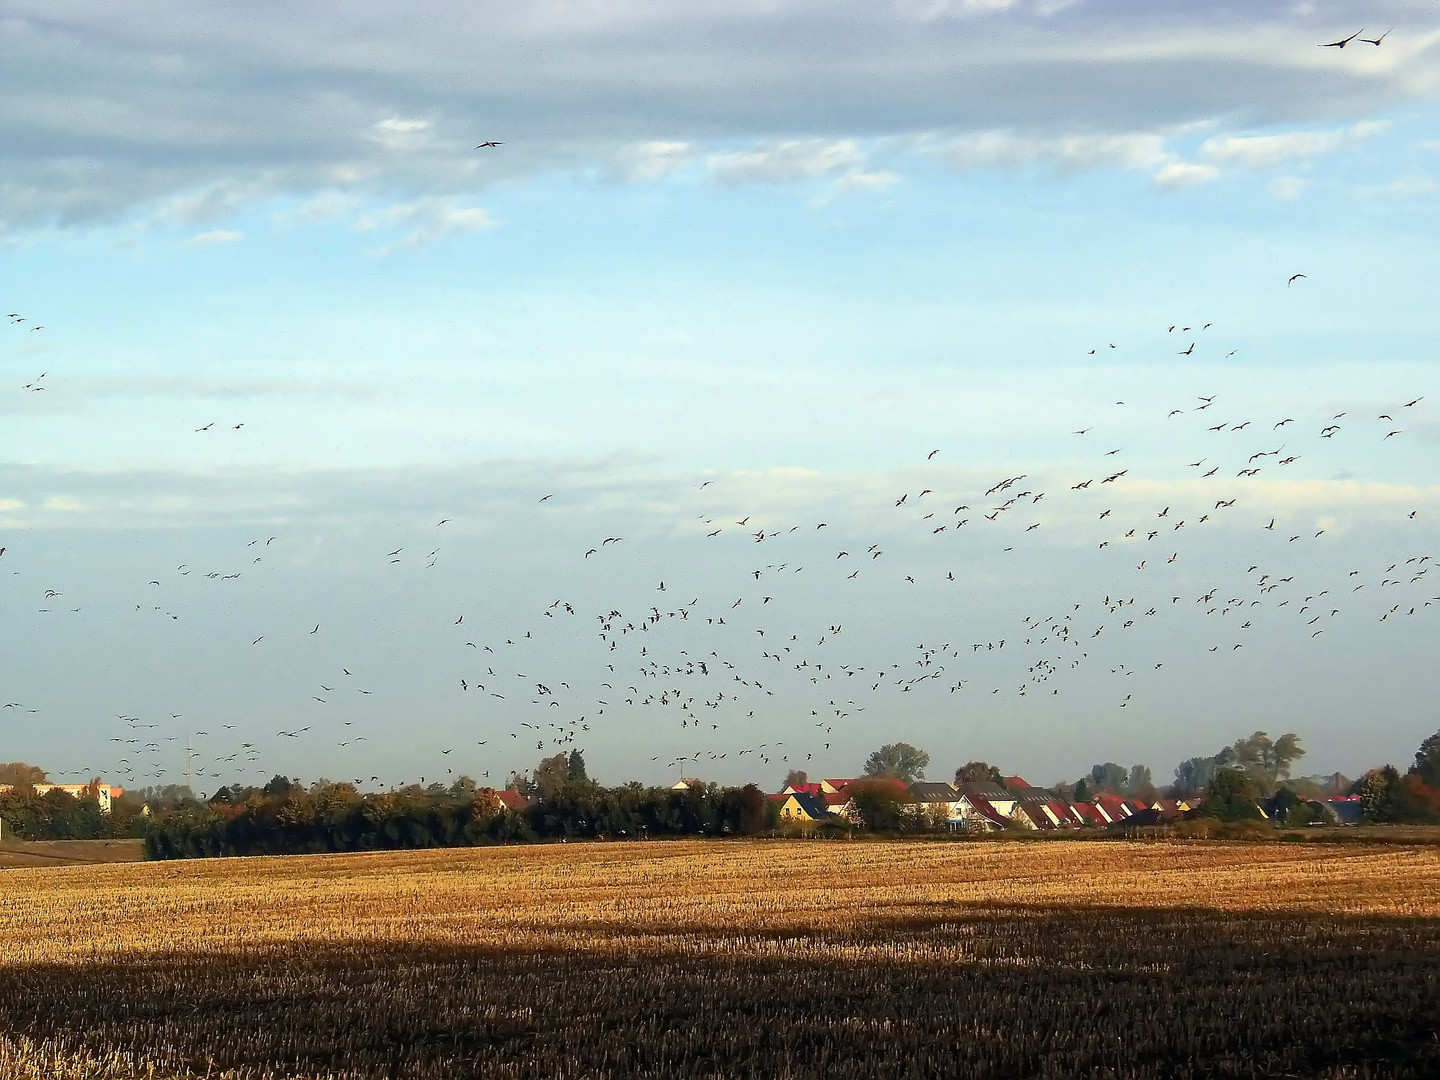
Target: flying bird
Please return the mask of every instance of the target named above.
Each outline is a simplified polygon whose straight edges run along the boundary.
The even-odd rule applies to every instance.
[[[1363,27],[1347,37],[1330,43],[1323,43],[1318,47],[1333,47],[1342,49],[1349,43],[1358,37],[1363,31]]]
[[[1361,41],[1371,44],[1377,47],[1381,45],[1383,41],[1393,29],[1392,27],[1382,34],[1376,39],[1370,39],[1360,38]]]
[[[1287,280],[1287,288],[1294,283],[1297,279],[1307,278],[1307,275],[1303,273],[1296,273]]]

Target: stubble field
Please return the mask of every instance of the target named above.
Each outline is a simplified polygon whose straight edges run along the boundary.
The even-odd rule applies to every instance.
[[[1440,848],[1186,843],[827,843],[726,842],[570,845],[57,868],[0,872],[0,1077],[234,1076],[319,1078],[612,1077],[1433,1077],[1440,1067]]]

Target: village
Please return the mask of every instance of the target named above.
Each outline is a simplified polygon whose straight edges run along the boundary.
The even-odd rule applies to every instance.
[[[862,824],[865,817],[857,800],[869,792],[894,803],[898,811],[929,829],[985,833],[1015,830],[1042,832],[1072,829],[1168,825],[1199,809],[1202,800],[1158,797],[1149,800],[1102,793],[1082,802],[1064,798],[1049,789],[1032,785],[1021,776],[1004,776],[999,783],[951,783],[868,777],[828,779],[812,782],[787,784],[782,791],[766,796],[777,806],[781,822],[793,825],[832,823]],[[1341,795],[1296,801],[1306,809],[1310,823],[1351,826],[1365,820],[1360,795]],[[1276,799],[1255,800],[1256,817],[1269,821],[1277,816]],[[686,778],[673,786],[678,790],[701,782]]]

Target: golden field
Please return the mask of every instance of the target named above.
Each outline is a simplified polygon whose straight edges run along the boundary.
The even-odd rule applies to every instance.
[[[0,1076],[73,1077],[214,1075],[390,1078],[470,1076],[1440,1076],[1440,847],[1204,843],[859,843],[704,841],[561,845],[72,867],[0,872]]]

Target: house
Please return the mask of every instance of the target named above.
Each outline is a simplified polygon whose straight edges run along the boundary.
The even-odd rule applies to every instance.
[[[529,804],[529,800],[519,792],[512,789],[506,789],[493,792],[499,802],[509,810],[517,812],[525,809]]]
[[[1003,811],[985,795],[968,790],[969,784],[958,795],[950,824],[951,829],[980,832],[992,832],[1005,830],[1013,826],[1007,813],[1017,804],[1010,802],[1002,803],[1008,808]]]
[[[682,778],[671,786],[670,790],[681,791],[685,791],[693,789],[702,789],[706,787],[706,782],[702,780],[694,778]]]
[[[1059,823],[1056,817],[1046,804],[1034,801],[1021,801],[1016,803],[1010,815],[1010,820],[1020,827],[1030,831],[1050,831],[1056,829]]]
[[[1110,824],[1116,824],[1124,821],[1134,812],[1134,808],[1129,805],[1126,800],[1117,795],[1102,793],[1095,796],[1094,804],[1099,807]]]
[[[962,784],[957,789],[961,798],[970,798],[982,800],[1004,817],[1008,817],[1016,802],[1015,798],[1005,789],[997,785],[988,783]]]
[[[834,789],[828,789],[824,783],[805,783],[803,784],[787,784],[782,790],[782,794],[802,793],[818,797],[823,794],[838,794]]]
[[[1083,827],[1092,827],[1103,828],[1109,824],[1109,820],[1101,809],[1093,803],[1085,802],[1073,802],[1069,804],[1072,816],[1078,819]]]
[[[1049,813],[1055,818],[1060,828],[1079,828],[1088,823],[1084,817],[1073,809],[1073,804],[1064,800],[1054,799],[1044,805]]]
[[[110,813],[113,799],[118,799],[124,792],[123,787],[97,783],[80,785],[68,784],[45,784],[33,784],[33,790],[40,797],[57,790],[77,799],[93,797],[98,803],[102,812]],[[14,790],[13,785],[0,785],[0,794],[7,794]]]
[[[801,792],[784,793],[784,800],[780,805],[780,816],[783,822],[811,822],[828,820],[833,816],[823,802],[810,794]]]

